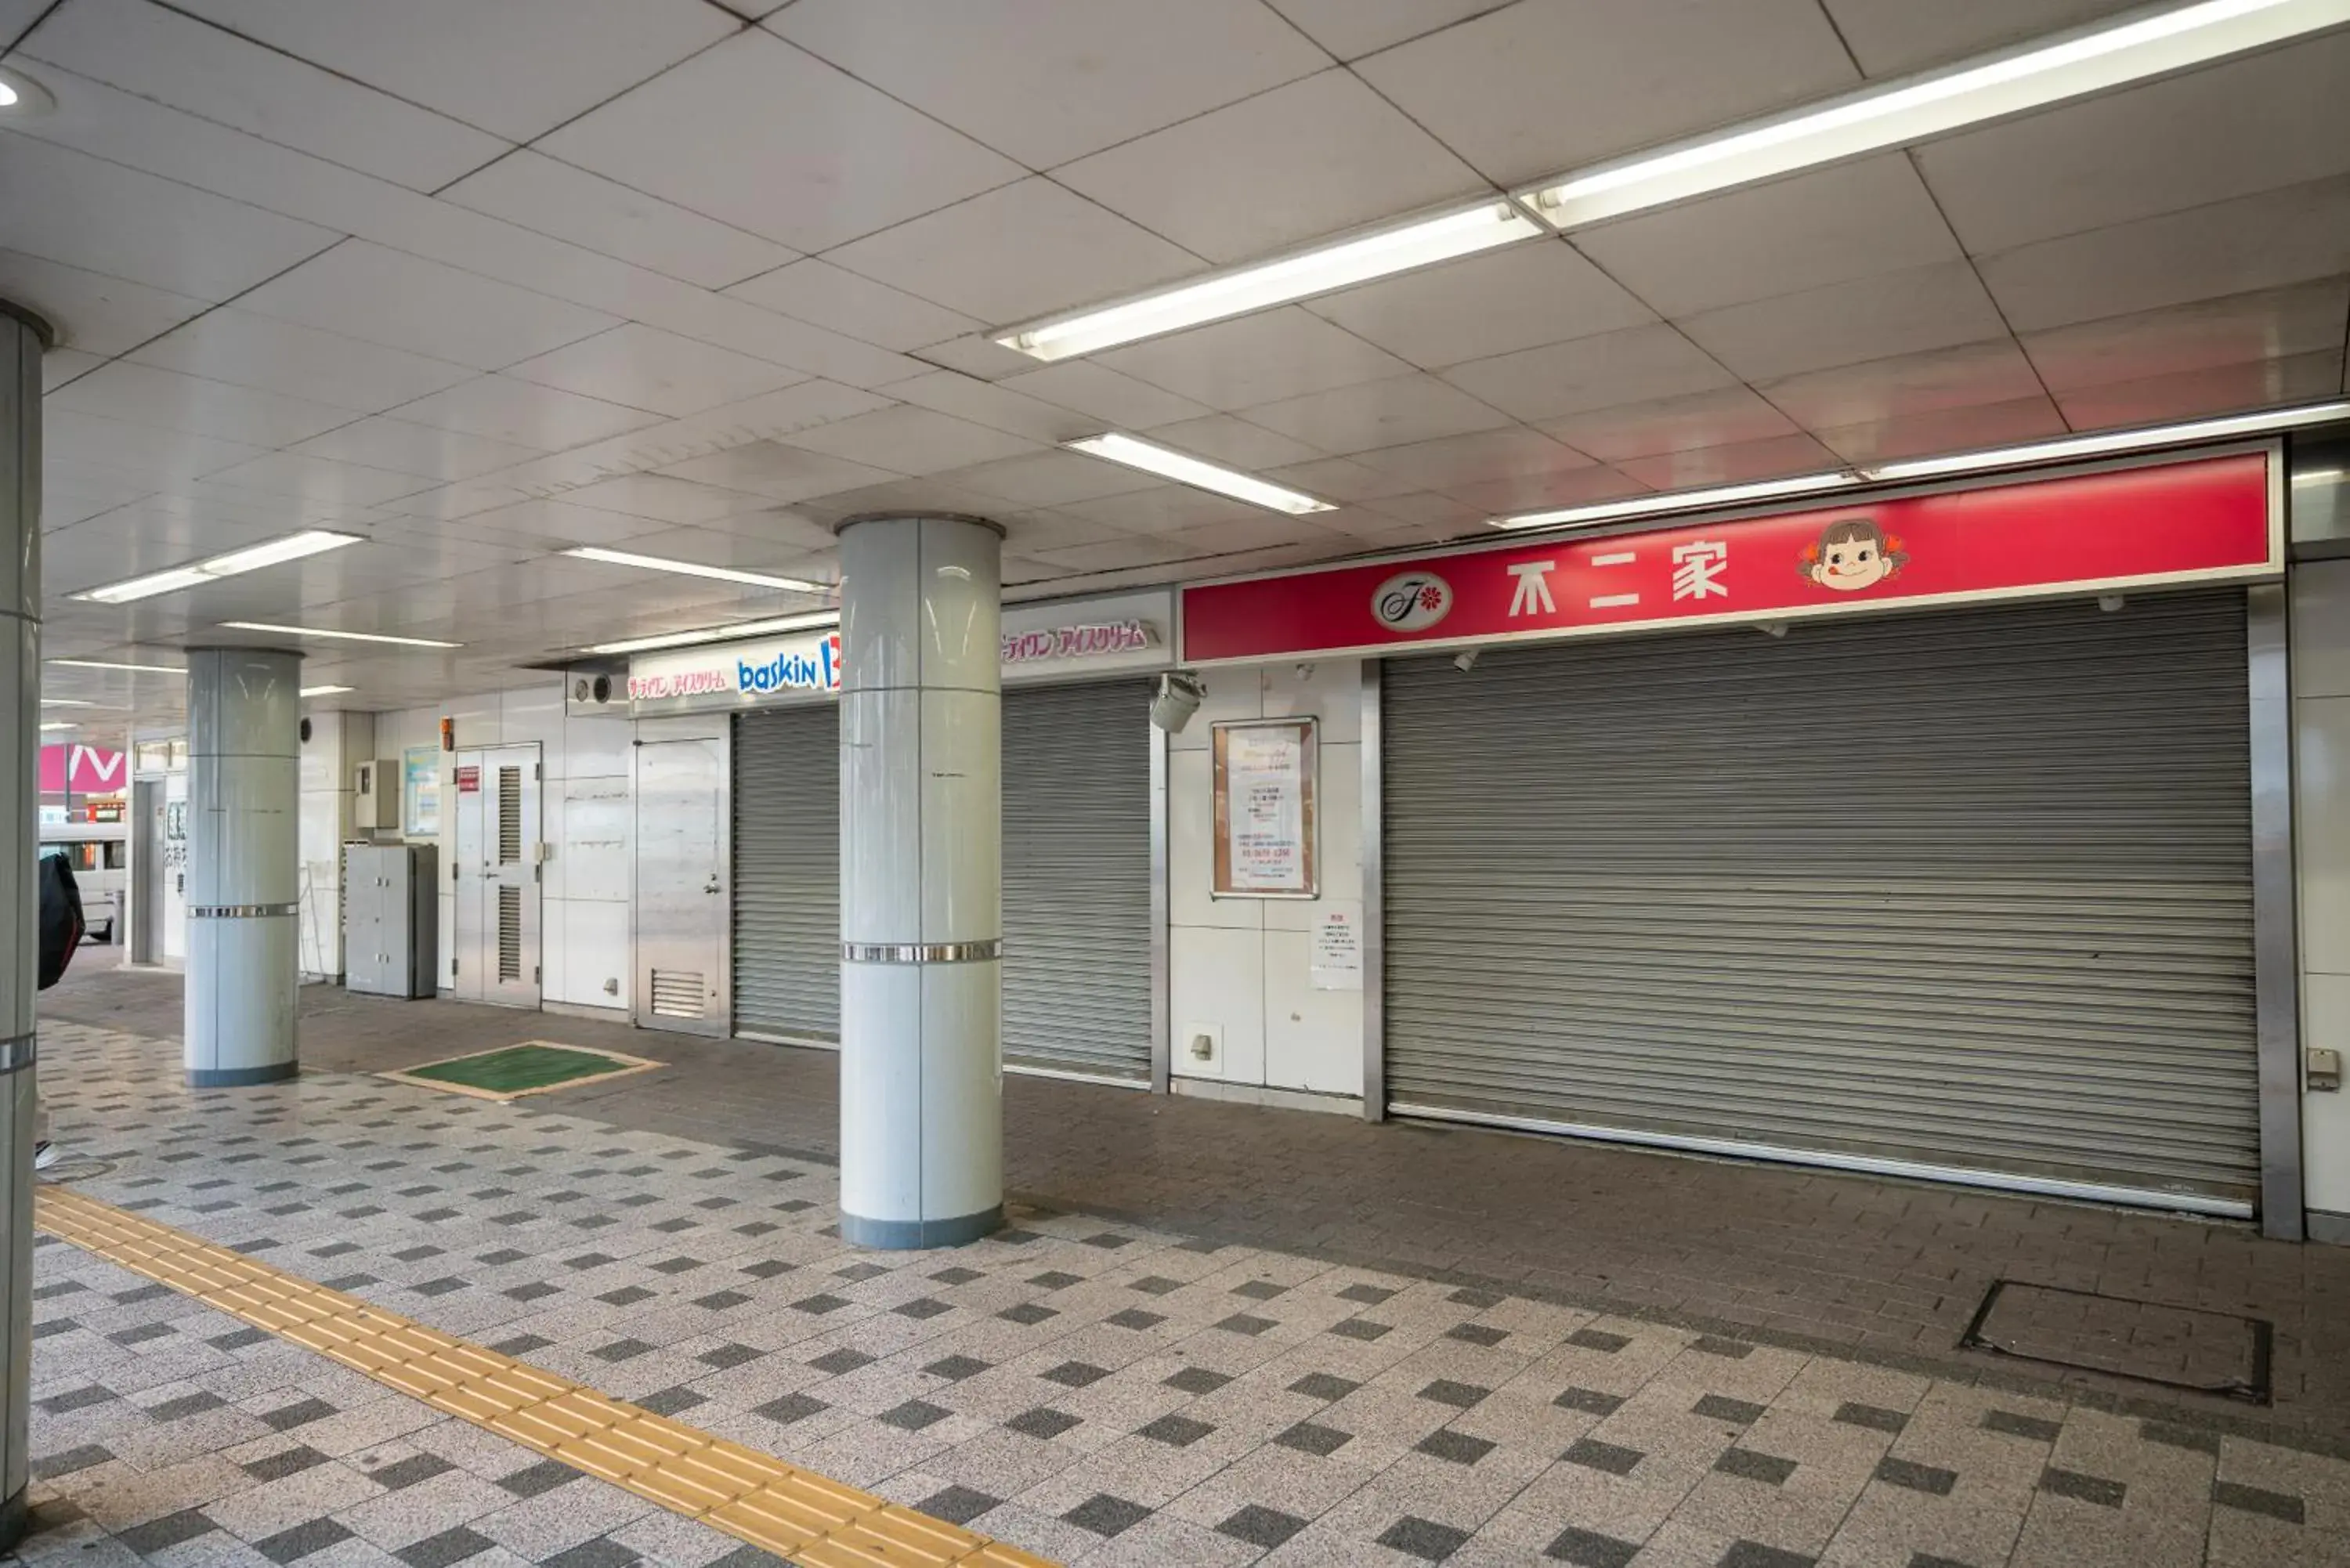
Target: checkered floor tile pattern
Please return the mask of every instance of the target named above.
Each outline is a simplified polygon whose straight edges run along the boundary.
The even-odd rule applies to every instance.
[[[1076,1214],[1019,1215],[1014,1230],[953,1252],[863,1254],[837,1238],[832,1171],[808,1155],[617,1128],[549,1108],[455,1100],[358,1075],[317,1073],[273,1088],[192,1092],[180,1085],[176,1045],[77,1024],[44,1029],[43,1088],[83,1191],[795,1463],[1072,1564],[1526,1564],[1762,1568],[2037,1564],[2272,1568],[2350,1563],[2350,1463],[2227,1437],[2191,1419],[2151,1420],[1391,1274],[1170,1236]],[[745,1566],[770,1559],[64,1245],[36,1249],[34,1535],[26,1563]]]

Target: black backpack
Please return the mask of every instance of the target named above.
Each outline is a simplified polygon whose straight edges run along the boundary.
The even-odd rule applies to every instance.
[[[47,990],[61,981],[85,933],[85,923],[78,883],[64,856],[47,855],[39,859],[39,940],[37,988]]]

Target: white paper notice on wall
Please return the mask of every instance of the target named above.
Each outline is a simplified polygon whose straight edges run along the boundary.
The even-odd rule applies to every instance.
[[[1313,929],[1309,962],[1311,984],[1315,989],[1327,991],[1359,991],[1363,988],[1362,907],[1359,901],[1330,900],[1317,911]]]

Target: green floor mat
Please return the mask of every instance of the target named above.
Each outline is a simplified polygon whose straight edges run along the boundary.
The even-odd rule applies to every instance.
[[[527,1043],[444,1060],[380,1075],[398,1081],[502,1100],[648,1070],[661,1064],[617,1053],[539,1042]]]

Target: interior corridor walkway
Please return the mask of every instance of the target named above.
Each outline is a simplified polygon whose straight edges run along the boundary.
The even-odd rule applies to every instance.
[[[953,1253],[858,1254],[832,1235],[833,1063],[825,1054],[655,1035],[540,1014],[307,994],[301,1080],[271,1088],[191,1093],[179,1084],[177,981],[89,967],[45,997],[42,1073],[73,1190],[644,1409],[1060,1563],[1147,1563],[1973,1564],[2319,1564],[2350,1561],[2350,1253],[2262,1242],[2240,1227],[1019,1079],[1007,1093],[1015,1229]],[[471,1424],[60,1240],[36,1251],[34,1562],[688,1564],[774,1562],[743,1541]],[[1999,1279],[2159,1303],[2134,1317],[2020,1323],[2015,1342],[2095,1351],[2093,1330],[2123,1327],[2107,1364],[2194,1382],[2234,1365],[2221,1314],[2269,1324],[2273,1403],[2230,1399],[1957,1348]],[[607,1046],[660,1059],[660,1071],[498,1106],[368,1075],[525,1038]]]

